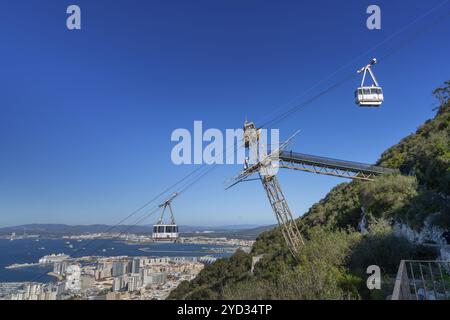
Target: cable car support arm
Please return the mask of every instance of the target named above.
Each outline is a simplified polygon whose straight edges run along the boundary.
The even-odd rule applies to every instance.
[[[284,168],[319,174],[366,181],[372,181],[377,175],[392,173],[398,173],[398,170],[392,169],[366,164],[355,162],[315,156],[289,151],[281,151],[279,155],[279,167]]]
[[[176,196],[178,196],[177,192],[176,194],[175,192],[171,197],[166,200],[161,204],[160,203],[159,208],[162,208],[162,210],[160,218],[157,223],[157,224],[161,224],[163,220],[166,208],[169,208],[169,210],[171,218],[171,224],[175,224],[175,219],[173,213],[172,206],[171,208],[171,203]]]

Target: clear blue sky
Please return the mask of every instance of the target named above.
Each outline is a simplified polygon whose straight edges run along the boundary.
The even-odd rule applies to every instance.
[[[369,53],[364,53],[442,1],[294,1],[218,0],[172,1],[2,0],[0,15],[0,226],[28,223],[113,224],[192,170],[194,166],[174,166],[170,160],[171,132],[177,128],[192,128],[194,120],[202,120],[205,127],[223,129],[241,127],[245,117],[257,121],[275,108],[292,106],[302,101],[298,96],[342,66],[338,72],[308,94],[317,93],[352,73],[371,58],[385,55],[450,9],[449,3]],[[360,80],[355,78],[278,124],[283,139],[298,129],[303,131],[292,146],[298,152],[372,163],[378,159],[382,151],[413,131],[434,113],[435,102],[430,92],[450,77],[450,19],[448,18],[375,66],[375,72],[385,91],[385,102],[380,109],[362,109],[355,106],[352,93]],[[249,182],[224,192],[223,182],[241,169],[239,165],[220,167],[177,200],[174,209],[179,223],[192,225],[251,224],[276,223],[260,182]],[[279,176],[285,195],[296,216],[301,215],[342,179],[298,172],[282,171]],[[82,12],[82,31],[67,31],[65,24],[67,6],[72,3],[80,5]],[[365,26],[367,5],[376,3],[382,7],[382,30],[369,31]]]

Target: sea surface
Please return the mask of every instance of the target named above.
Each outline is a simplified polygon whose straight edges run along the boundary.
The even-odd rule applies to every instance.
[[[10,240],[0,239],[0,282],[13,282],[34,281],[37,277],[40,282],[50,282],[55,280],[55,278],[44,274],[52,270],[52,266],[36,266],[14,269],[5,269],[5,267],[16,263],[20,264],[27,263],[37,263],[39,259],[45,255],[63,253],[74,257],[78,257],[94,255],[99,256],[148,256],[155,257],[166,256],[173,257],[177,256],[192,257],[198,257],[208,255],[215,257],[222,257],[231,255],[231,253],[210,253],[209,250],[221,247],[216,245],[194,244],[153,243],[149,244],[127,244],[121,241],[104,239],[79,241],[73,240],[69,241],[73,248],[70,248],[67,240],[45,239],[40,239],[37,241],[34,239],[19,239],[11,241]],[[145,252],[140,250],[145,248]]]

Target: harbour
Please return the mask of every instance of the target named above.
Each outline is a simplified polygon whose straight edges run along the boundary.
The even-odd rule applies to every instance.
[[[39,243],[32,239],[18,239],[11,241],[8,239],[0,239],[0,283],[33,281],[36,277],[40,277],[39,282],[53,282],[55,278],[47,274],[53,270],[51,264],[39,263],[40,258],[54,254],[64,254],[73,258],[77,258],[93,256],[113,257],[122,256],[132,256],[173,257],[197,257],[210,256],[214,258],[226,257],[232,254],[228,248],[222,252],[217,252],[218,245],[212,245],[185,243],[155,243],[137,244],[129,245],[121,241],[110,239],[81,240],[68,243],[68,240],[58,239],[40,239]]]

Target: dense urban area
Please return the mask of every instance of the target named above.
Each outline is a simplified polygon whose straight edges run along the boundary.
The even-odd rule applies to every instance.
[[[139,249],[143,252],[143,256],[100,256],[92,255],[75,258],[63,253],[56,253],[44,256],[34,263],[14,264],[5,267],[10,270],[36,266],[49,267],[53,270],[47,274],[54,277],[55,281],[47,283],[42,283],[38,280],[27,282],[14,282],[0,283],[0,300],[75,300],[79,299],[98,300],[157,300],[166,299],[170,292],[182,282],[193,280],[205,266],[218,260],[208,253],[232,253],[239,249],[244,251],[249,252],[254,241],[250,240],[219,238],[196,236],[198,237],[180,237],[178,243],[213,245],[204,256],[195,257],[175,256],[159,257],[145,256],[145,248]],[[64,236],[68,247],[73,248],[71,241],[118,238],[129,245],[147,243],[152,241],[148,236],[131,234],[122,236],[98,233],[81,235]],[[26,238],[38,241],[39,237],[31,235],[19,236],[12,234],[9,241],[19,240]]]

